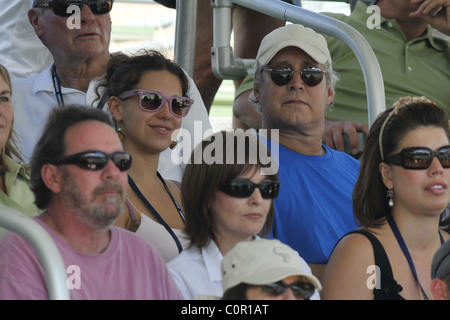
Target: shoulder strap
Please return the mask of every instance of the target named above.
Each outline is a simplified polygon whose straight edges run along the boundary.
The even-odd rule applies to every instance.
[[[370,241],[372,245],[374,253],[375,260],[375,264],[381,268],[383,267],[383,271],[387,272],[389,276],[393,277],[393,275],[389,260],[385,251],[382,245],[378,239],[371,233],[366,230],[360,229],[349,232],[348,234],[354,233],[358,233],[363,235],[367,237]]]
[[[375,265],[379,267],[380,275],[380,279],[381,285],[379,288],[375,287],[374,290],[374,299],[385,299],[394,297],[397,298],[402,298],[398,294],[403,288],[398,284],[394,278],[391,266],[387,255],[382,245],[378,239],[371,233],[366,230],[357,229],[346,234],[358,233],[365,236],[369,239],[371,243],[373,248],[375,261]]]

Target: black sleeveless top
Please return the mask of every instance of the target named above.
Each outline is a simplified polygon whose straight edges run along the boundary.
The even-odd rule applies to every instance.
[[[366,230],[355,230],[348,233],[343,236],[354,233],[358,233],[363,235],[367,237],[370,241],[373,248],[375,261],[375,265],[379,267],[380,279],[381,284],[378,289],[376,285],[374,289],[374,300],[405,300],[399,293],[403,289],[401,285],[399,285],[395,279],[394,279],[390,263],[386,253],[382,245],[376,237],[372,234]]]

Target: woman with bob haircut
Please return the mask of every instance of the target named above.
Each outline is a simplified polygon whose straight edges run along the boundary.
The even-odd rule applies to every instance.
[[[271,228],[274,213],[273,200],[277,195],[280,187],[276,170],[265,170],[274,162],[264,142],[260,141],[254,131],[220,131],[203,140],[194,150],[184,172],[181,187],[182,201],[186,217],[185,231],[189,240],[189,247],[174,259],[168,263],[168,267],[178,287],[186,299],[194,299],[197,294],[222,295],[220,267],[223,256],[239,242],[253,240],[266,235]]]

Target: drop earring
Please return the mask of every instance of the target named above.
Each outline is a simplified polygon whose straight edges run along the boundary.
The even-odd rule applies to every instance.
[[[116,131],[117,131],[118,136],[121,141],[124,139],[124,135],[121,127],[117,127]]]
[[[388,206],[392,208],[394,205],[393,195],[394,196],[393,190],[388,190],[387,193],[387,197],[389,198],[388,202]]]

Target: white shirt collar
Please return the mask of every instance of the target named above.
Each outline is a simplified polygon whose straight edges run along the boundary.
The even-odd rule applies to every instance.
[[[219,250],[219,249],[215,242],[212,239],[207,246],[202,248],[202,254],[208,274],[211,281],[221,281],[222,277],[221,276],[221,263],[223,259],[223,256]]]

